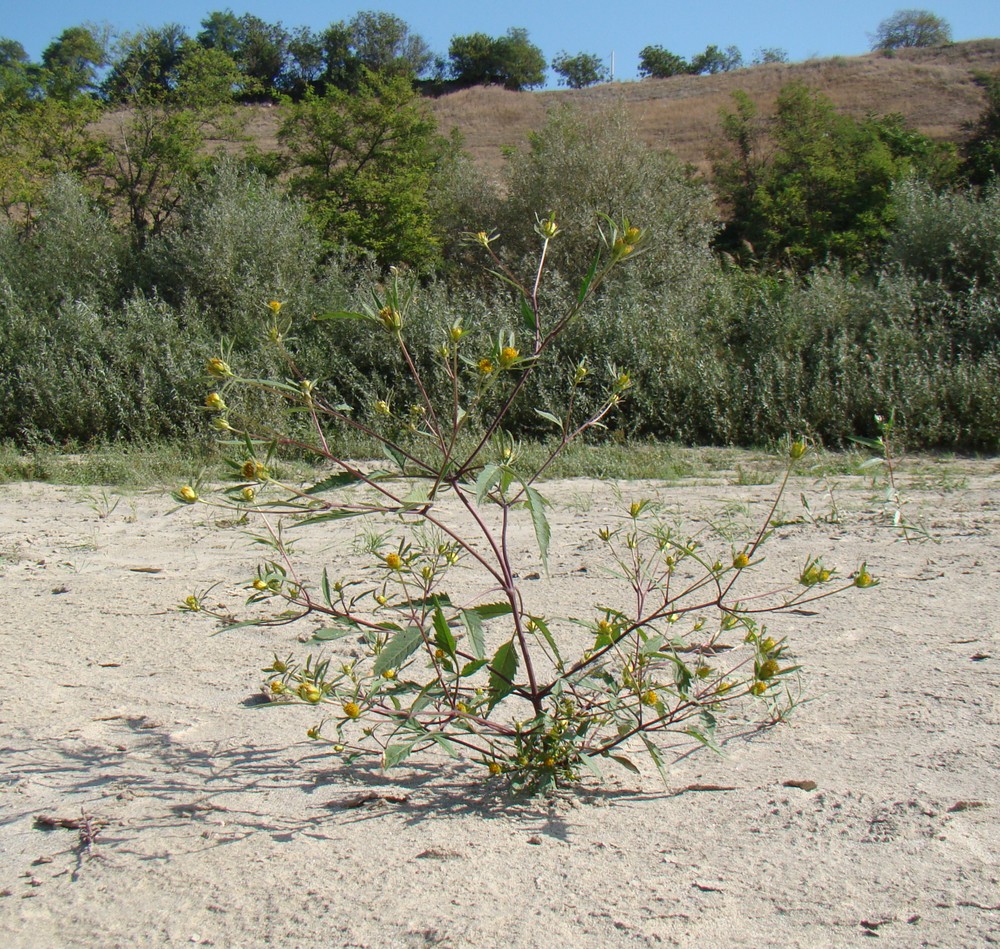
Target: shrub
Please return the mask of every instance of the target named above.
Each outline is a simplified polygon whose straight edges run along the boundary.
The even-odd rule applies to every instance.
[[[777,721],[795,699],[788,685],[795,675],[784,641],[768,636],[760,617],[852,587],[867,588],[877,583],[864,565],[847,578],[811,558],[793,583],[769,602],[742,603],[738,591],[747,572],[759,571],[770,518],[744,544],[713,553],[681,530],[659,521],[649,501],[632,502],[617,521],[596,531],[614,576],[607,598],[576,620],[560,620],[527,607],[510,541],[511,519],[524,515],[533,524],[541,566],[546,567],[551,532],[538,480],[563,449],[613,414],[633,387],[629,371],[582,361],[573,368],[569,398],[556,410],[534,408],[553,432],[549,454],[535,464],[526,463],[507,424],[532,375],[553,371],[548,353],[614,268],[639,254],[645,235],[626,221],[606,225],[604,250],[565,309],[549,312],[538,293],[544,262],[561,229],[551,215],[538,221],[539,259],[524,279],[503,263],[486,231],[475,235],[494,269],[517,291],[523,320],[519,330],[476,337],[462,318],[441,325],[432,352],[418,353],[409,331],[415,287],[397,275],[359,312],[330,313],[329,319],[357,321],[394,355],[411,379],[414,402],[399,404],[387,396],[353,407],[331,401],[313,381],[296,373],[285,381],[254,380],[218,356],[207,367],[219,388],[204,401],[238,452],[230,460],[235,479],[218,501],[247,515],[268,514],[270,557],[247,582],[248,606],[274,606],[275,613],[247,621],[286,623],[312,615],[327,623],[309,641],[318,648],[349,637],[353,648],[280,658],[266,669],[268,694],[276,701],[309,705],[326,717],[307,733],[350,762],[376,757],[386,769],[430,748],[477,759],[489,773],[531,793],[571,782],[611,761],[636,772],[628,749],[645,750],[663,774],[667,753],[662,739],[679,734],[713,748],[716,720],[751,701],[763,702],[767,720]],[[360,540],[375,574],[324,571],[314,583],[305,579],[273,518],[285,515],[302,532],[356,517],[381,518],[386,532],[370,531]],[[230,394],[249,387],[285,396],[291,414],[282,429],[271,431],[229,407]],[[307,448],[333,468],[304,489],[276,480],[274,449]],[[339,431],[361,431],[383,444],[388,465],[374,468],[353,463],[333,449]],[[186,484],[173,495],[180,505],[201,503],[197,487]],[[477,405],[493,406],[481,430],[469,426]],[[191,595],[182,608],[212,613],[201,595]],[[575,396],[590,387],[598,393],[584,411]],[[791,461],[805,454],[804,442],[789,444]],[[284,327],[280,306],[274,308],[275,327]]]

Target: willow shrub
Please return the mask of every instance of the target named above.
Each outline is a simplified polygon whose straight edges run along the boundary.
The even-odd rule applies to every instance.
[[[530,607],[520,578],[546,563],[552,535],[540,479],[566,447],[616,414],[634,386],[628,370],[582,357],[569,370],[567,396],[561,405],[533,409],[552,434],[549,451],[529,464],[507,424],[535,375],[561,370],[551,359],[556,341],[574,324],[612,272],[639,254],[646,237],[626,221],[607,224],[601,251],[565,309],[549,312],[540,293],[545,258],[561,231],[551,215],[536,222],[539,260],[525,278],[506,266],[486,232],[473,236],[495,274],[519,296],[521,320],[518,330],[476,335],[465,316],[440,323],[432,346],[424,333],[411,337],[416,288],[397,272],[359,312],[332,312],[324,318],[373,338],[410,376],[413,401],[399,402],[386,393],[354,406],[328,399],[322,386],[298,372],[291,355],[281,379],[250,378],[220,355],[207,363],[218,388],[203,401],[232,452],[233,484],[204,498],[189,484],[173,495],[181,505],[220,505],[263,524],[269,556],[246,581],[248,607],[261,608],[245,624],[279,623],[322,617],[306,657],[277,657],[266,671],[267,692],[275,702],[314,707],[318,718],[307,734],[349,763],[374,759],[387,769],[428,750],[471,758],[498,779],[531,793],[574,781],[612,761],[634,772],[633,751],[646,752],[663,774],[678,734],[714,748],[717,721],[757,703],[766,721],[777,721],[794,697],[795,672],[784,641],[768,635],[763,617],[850,588],[876,584],[864,564],[847,578],[811,558],[788,584],[767,582],[770,598],[741,599],[745,578],[766,572],[762,553],[775,509],[745,542],[716,551],[657,519],[652,503],[628,503],[610,525],[594,525],[612,575],[607,598],[569,620]],[[339,531],[353,518],[361,518],[357,545],[372,569],[312,565],[312,580],[287,541],[289,533]],[[249,388],[283,398],[289,410],[284,426],[273,429],[231,408],[233,395]],[[318,481],[304,486],[278,481],[275,460],[286,450],[307,450],[329,466]],[[385,464],[357,465],[333,448],[343,432],[359,432],[382,443]],[[520,517],[531,522],[538,549],[525,563],[512,543],[512,523]],[[272,300],[270,334],[279,348],[291,328],[283,302]],[[233,622],[192,594],[183,608]],[[789,443],[789,464],[806,452],[804,442]]]

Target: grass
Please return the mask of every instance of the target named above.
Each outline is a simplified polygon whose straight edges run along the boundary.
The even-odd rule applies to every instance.
[[[0,484],[33,481],[93,488],[149,489],[166,491],[186,482],[222,480],[227,473],[222,448],[210,443],[147,445],[142,447],[110,445],[69,452],[46,446],[25,450],[9,444],[0,444]],[[545,472],[548,479],[588,478],[629,481],[642,480],[698,482],[748,486],[773,484],[783,462],[777,452],[736,448],[688,447],[659,442],[610,442],[599,444],[574,444]],[[907,473],[916,487],[951,491],[967,483],[958,460],[934,456],[906,458]],[[862,467],[870,456],[861,451],[835,452],[820,450],[811,452],[798,470],[805,477],[860,476],[871,478],[871,470]],[[343,457],[365,460],[381,458],[376,444],[357,439],[340,446]],[[290,480],[309,480],[316,472],[306,459],[284,459],[279,475]],[[519,450],[528,466],[540,463],[548,451],[542,443],[525,443]],[[94,492],[94,505],[109,504],[107,493]]]

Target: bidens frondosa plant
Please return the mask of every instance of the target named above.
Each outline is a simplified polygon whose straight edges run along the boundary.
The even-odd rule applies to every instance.
[[[622,510],[617,522],[597,529],[619,598],[560,619],[528,603],[518,577],[547,562],[551,533],[540,478],[564,448],[604,420],[626,398],[633,381],[623,368],[555,365],[552,345],[612,272],[642,251],[647,235],[627,221],[605,223],[600,248],[572,301],[553,317],[542,311],[540,289],[550,242],[559,239],[559,225],[553,216],[538,220],[539,260],[526,281],[505,265],[493,234],[473,234],[493,273],[517,293],[523,321],[519,334],[488,335],[457,321],[443,324],[432,354],[411,351],[407,316],[415,290],[397,273],[362,311],[330,313],[319,319],[356,321],[398,351],[412,387],[403,407],[387,392],[358,408],[326,400],[321,386],[300,376],[288,355],[289,377],[281,381],[244,378],[221,356],[207,364],[214,388],[202,405],[238,452],[231,460],[235,481],[215,501],[184,485],[174,496],[182,504],[226,503],[265,522],[272,557],[248,581],[249,603],[273,608],[245,622],[286,624],[305,617],[323,618],[307,656],[278,658],[266,670],[266,689],[273,700],[316,707],[316,719],[308,734],[349,761],[376,755],[386,769],[428,749],[470,757],[515,787],[535,792],[600,771],[608,759],[636,771],[631,753],[645,751],[662,774],[679,734],[714,748],[716,721],[728,711],[759,702],[764,720],[777,721],[795,700],[794,672],[783,640],[770,637],[760,618],[846,589],[876,584],[865,566],[844,579],[815,559],[806,563],[796,581],[771,595],[740,599],[741,579],[761,569],[763,547],[781,492],[759,532],[740,547],[714,553],[657,519],[655,504],[641,500]],[[363,527],[355,548],[370,560],[362,576],[337,576],[335,567],[315,565],[316,578],[303,579],[281,525],[342,531],[345,519],[381,520],[382,532]],[[505,424],[533,372],[566,372],[566,404],[535,409],[555,431],[546,454],[529,466]],[[253,386],[286,399],[290,414],[287,432],[261,431],[227,407],[227,390]],[[284,447],[313,453],[324,461],[323,478],[306,486],[275,479],[273,454]],[[343,430],[354,430],[382,443],[388,465],[355,464],[332,448]],[[516,564],[510,530],[518,517],[530,522],[537,544],[535,563]],[[281,348],[291,325],[279,302],[269,303],[270,339]],[[190,596],[181,608],[208,613],[204,596]],[[798,440],[788,446],[788,470],[806,451]],[[349,637],[350,653],[328,644]]]

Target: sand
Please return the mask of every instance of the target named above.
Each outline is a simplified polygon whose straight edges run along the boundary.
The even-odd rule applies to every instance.
[[[212,622],[174,609],[186,596],[218,583],[208,598],[230,608],[242,602],[258,553],[241,528],[216,524],[206,507],[177,511],[162,493],[126,494],[35,484],[0,485],[0,599],[4,611],[0,661],[0,932],[5,948],[205,945],[534,947],[705,946],[844,947],[877,938],[887,946],[981,946],[1000,942],[1000,729],[1000,462],[921,460],[903,467],[905,515],[927,527],[935,541],[909,544],[885,520],[870,481],[861,477],[797,478],[783,504],[787,520],[767,547],[769,572],[793,577],[811,553],[849,573],[864,559],[882,583],[770,621],[804,667],[805,699],[788,721],[764,732],[735,728],[720,757],[704,750],[672,762],[668,787],[648,768],[639,777],[620,769],[554,800],[512,801],[487,779],[483,766],[424,754],[385,774],[374,766],[348,771],[304,733],[316,718],[311,709],[256,706],[264,665],[298,647],[299,628],[215,633]],[[726,533],[763,515],[775,489],[722,480],[676,486],[572,480],[547,484],[553,530],[550,576],[523,582],[548,611],[581,612],[607,585],[593,533],[627,500],[655,496],[726,551],[730,542],[703,527],[710,519]],[[320,564],[350,557],[350,534],[341,524],[317,538],[304,555]]]

